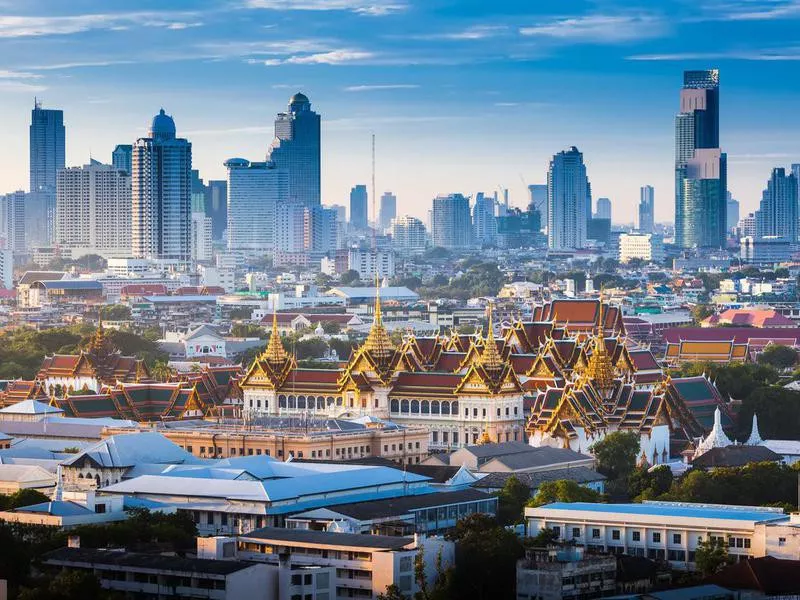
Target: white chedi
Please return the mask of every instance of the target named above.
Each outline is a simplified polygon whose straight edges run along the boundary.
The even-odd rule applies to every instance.
[[[721,424],[721,412],[718,406],[714,414],[714,424],[712,429],[707,436],[700,441],[695,452],[694,457],[695,458],[714,448],[721,448],[733,445],[734,443],[725,433]]]

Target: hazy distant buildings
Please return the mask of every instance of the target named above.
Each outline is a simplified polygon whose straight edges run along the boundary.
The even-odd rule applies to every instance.
[[[286,171],[275,167],[273,163],[265,162],[252,162],[239,158],[233,158],[224,162],[228,174],[227,185],[228,196],[227,201],[227,246],[230,251],[239,251],[255,255],[262,255],[276,248],[277,209],[279,205],[288,203],[288,176]]]
[[[131,230],[132,252],[134,257],[141,258],[189,261],[191,254],[190,239],[191,151],[191,145],[187,140],[176,137],[175,121],[162,110],[153,118],[148,138],[139,138],[133,146],[132,167],[132,223]]]
[[[680,97],[680,110],[675,122],[676,148],[675,177],[676,184],[675,239],[677,245],[684,248],[699,247],[721,247],[725,245],[726,236],[727,190],[727,157],[719,148],[719,70],[686,71]]]
[[[193,261],[202,262],[209,262],[213,259],[212,252],[212,222],[210,217],[206,216],[205,212],[201,211],[193,211],[191,215],[191,257]]]
[[[268,151],[267,160],[273,162],[276,168],[286,171],[288,176],[289,202],[310,206],[319,206],[321,201],[321,151],[320,116],[312,110],[309,99],[303,93],[297,93],[291,97],[287,111],[278,114],[275,123],[275,137]]]
[[[227,220],[228,188],[226,180],[209,180],[205,211],[206,215],[211,218],[212,228],[212,240],[221,240],[227,227]]]
[[[441,247],[449,249],[462,249],[470,247],[472,243],[472,232],[469,201],[463,194],[438,195],[433,201],[432,220],[432,239],[434,247]]]
[[[126,170],[94,161],[87,165],[63,169],[58,173],[56,200],[56,242],[61,248],[69,249],[73,259],[88,254],[97,254],[107,259],[130,256],[131,247],[131,177]]]
[[[533,184],[528,186],[529,194],[530,195],[529,210],[534,209],[540,212],[541,219],[541,223],[543,227],[547,227],[548,217],[548,201],[547,184]]]
[[[391,226],[392,244],[395,249],[403,254],[410,253],[422,253],[426,248],[426,230],[422,221],[412,216],[405,215],[394,219]]]
[[[0,235],[4,240],[4,248],[11,249],[14,254],[23,254],[27,253],[26,234],[26,202],[30,195],[21,190],[0,196]]]
[[[627,263],[634,259],[638,259],[647,262],[662,262],[664,258],[663,240],[660,236],[650,233],[622,233],[619,237],[619,259],[621,263]]]
[[[121,144],[116,146],[112,154],[112,165],[115,169],[124,171],[130,175],[132,171],[132,152],[133,146],[129,144]]]
[[[654,213],[654,190],[653,186],[647,185],[640,188],[640,200],[638,208],[638,228],[641,233],[653,233],[655,222]]]
[[[590,201],[591,195],[582,153],[574,146],[567,150],[557,153],[550,162],[548,172],[548,245],[551,250],[572,250],[584,248],[587,237],[587,223],[590,218]]]
[[[355,248],[351,248],[348,252],[348,270],[354,270],[359,274],[359,278],[363,281],[375,281],[376,276],[380,279],[387,278],[391,278],[395,276],[395,262],[394,251],[387,249],[379,249],[375,250]]]
[[[733,231],[739,223],[740,207],[739,201],[733,198],[730,192],[727,193],[726,214],[727,231]]]
[[[368,225],[368,195],[366,185],[359,184],[351,188],[350,197],[350,224],[352,228],[359,230],[367,229]]]
[[[598,219],[605,219],[611,221],[612,217],[612,204],[609,198],[602,197],[597,199],[596,206],[596,211],[594,217]]]
[[[474,243],[484,246],[492,246],[496,243],[497,229],[497,223],[496,208],[497,202],[495,197],[480,192],[476,194],[472,217],[473,235]]]
[[[379,230],[384,231],[390,227],[392,219],[394,219],[397,213],[397,200],[395,195],[390,192],[385,192],[381,197],[380,201],[379,218]]]
[[[737,233],[739,237],[747,237],[756,238],[756,217],[755,213],[749,213],[749,214],[741,218],[738,224]]]
[[[772,237],[781,238],[791,243],[797,242],[798,236],[798,182],[793,173],[788,174],[784,168],[774,168],[762,196],[759,209],[756,213],[756,234],[758,238]]]

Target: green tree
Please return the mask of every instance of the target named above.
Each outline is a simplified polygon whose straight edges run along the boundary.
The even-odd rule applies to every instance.
[[[698,304],[693,306],[691,310],[692,317],[696,324],[700,324],[704,320],[714,314],[714,309],[710,306],[706,304]]]
[[[360,282],[360,278],[358,272],[354,270],[348,270],[340,276],[340,281],[341,285],[346,286],[356,285]]]
[[[769,344],[766,348],[758,357],[758,363],[769,365],[780,370],[786,370],[796,365],[798,360],[798,355],[797,351],[790,347],[776,344]]]
[[[60,572],[51,580],[44,579],[39,586],[32,588],[22,588],[18,596],[18,600],[104,600],[110,597],[109,593],[103,590],[97,577],[91,572],[75,570],[65,570]]]
[[[391,584],[386,587],[386,591],[377,595],[377,600],[408,600],[408,597],[403,594],[400,589],[396,584]]]
[[[449,600],[453,597],[454,575],[455,572],[453,568],[444,569],[443,565],[441,552],[437,553],[436,564],[436,572],[433,581],[429,584],[425,575],[424,548],[420,547],[415,558],[414,571],[416,584],[419,590],[414,596],[415,600]]]
[[[113,305],[103,306],[100,310],[100,318],[104,320],[115,321],[131,320],[132,316],[131,310],[129,306],[121,304],[115,304]]]
[[[49,502],[50,497],[35,489],[21,489],[9,495],[0,495],[0,510],[10,510],[25,506],[29,506],[42,503]]]
[[[558,537],[552,529],[548,528],[542,528],[537,534],[537,535],[530,538],[526,541],[526,545],[530,547],[540,548],[549,546],[556,543],[558,539]]]
[[[638,467],[632,472],[628,478],[628,491],[630,496],[636,501],[655,499],[669,491],[673,481],[672,471],[667,465],[661,465],[650,471],[647,466]]]
[[[640,451],[639,436],[634,432],[627,432],[617,431],[608,435],[602,440],[592,445],[591,450],[597,460],[597,470],[612,480],[625,480],[634,469]]]
[[[329,348],[325,341],[319,338],[313,338],[306,340],[299,340],[294,345],[295,352],[298,360],[321,358]]]
[[[268,334],[264,327],[253,323],[234,323],[231,327],[231,336],[236,337],[267,339],[268,338]]]
[[[712,540],[709,538],[698,543],[695,556],[696,568],[703,576],[707,577],[716,573],[729,562],[728,546],[725,540],[718,538]]]
[[[515,476],[511,476],[506,481],[503,487],[498,493],[498,510],[497,519],[501,525],[510,525],[522,522],[523,518],[523,510],[530,497],[530,489],[526,486]]]
[[[338,322],[332,321],[322,321],[322,327],[324,332],[329,335],[338,335],[341,331],[341,327]]]
[[[598,502],[602,500],[602,494],[590,488],[581,485],[573,480],[560,480],[543,482],[539,487],[535,496],[527,502],[527,506],[539,506],[554,502]]]
[[[165,382],[169,380],[174,372],[174,370],[170,367],[166,361],[158,360],[153,365],[151,369],[151,374],[156,381],[161,382]]]
[[[747,395],[743,401],[737,417],[740,436],[749,435],[752,421],[753,414],[757,414],[760,433],[766,439],[785,439],[796,440],[800,439],[800,392],[795,391],[780,387],[760,387]]]
[[[454,598],[469,598],[473,600],[510,600],[514,598],[516,561],[524,555],[524,549],[522,543],[514,533],[498,525],[495,519],[485,514],[473,514],[459,521],[454,529],[446,537],[456,543],[456,568],[453,582]]]

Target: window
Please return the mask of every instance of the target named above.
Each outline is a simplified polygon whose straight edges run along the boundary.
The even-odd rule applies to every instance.
[[[482,417],[485,418],[486,418],[487,414],[486,408],[483,408],[482,411]]]
[[[592,538],[599,538],[600,536],[600,529],[598,528],[593,528],[592,531]]]
[[[620,538],[620,530],[612,530],[612,540],[619,540]]]
[[[225,512],[221,513],[221,525],[223,526],[227,526],[228,522],[228,517],[227,513],[223,513]]]
[[[657,532],[654,532],[652,535],[652,541],[655,543],[660,543],[661,541],[661,533]]]
[[[641,541],[641,533],[638,531],[633,531],[632,534],[632,541],[637,542]]]
[[[518,407],[516,406],[514,406],[514,410],[513,411],[515,416],[518,415]]]
[[[443,431],[442,434],[442,443],[444,444],[448,444],[449,442],[449,432],[445,431]]]
[[[496,416],[499,417],[501,416],[501,409],[498,407],[496,410]]]
[[[672,537],[672,543],[675,544],[681,544],[682,542],[682,538],[681,534],[673,534]]]
[[[509,416],[509,407],[505,407],[505,416]]]
[[[431,434],[431,439],[434,444],[438,443],[438,432],[436,431],[432,431]]]
[[[559,538],[561,534],[560,527],[561,526],[552,526],[551,529],[553,533],[556,538]]]
[[[478,410],[477,408],[473,408],[473,417],[476,418],[478,417]]]
[[[574,538],[578,538],[582,535],[581,534],[580,528],[577,527],[573,527],[572,530],[572,537]]]

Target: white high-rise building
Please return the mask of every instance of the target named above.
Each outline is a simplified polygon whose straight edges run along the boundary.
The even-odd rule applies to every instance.
[[[304,252],[306,247],[305,242],[305,219],[306,213],[304,205],[293,203],[279,205],[276,212],[275,245],[275,251],[290,253],[295,253]]]
[[[494,197],[479,192],[476,196],[475,203],[473,207],[473,216],[472,220],[473,230],[473,238],[477,244],[491,246],[495,244],[497,235],[497,224],[496,207],[497,203]]]
[[[0,283],[7,290],[13,289],[13,251],[9,249],[0,249]]]
[[[276,248],[276,217],[277,207],[288,202],[288,175],[286,171],[275,167],[273,163],[265,162],[250,162],[244,159],[236,158],[224,162],[228,172],[227,187],[228,191],[227,222],[228,249],[232,251],[242,251],[248,253],[263,254]]]
[[[398,251],[404,254],[409,253],[420,253],[425,251],[427,242],[426,237],[426,230],[422,221],[412,216],[406,215],[393,219],[391,227],[392,243],[393,247]]]
[[[549,248],[555,250],[570,250],[581,249],[586,245],[587,233],[587,222],[590,217],[590,189],[582,154],[575,146],[558,153],[551,160],[548,171],[548,240]]]
[[[162,110],[153,119],[148,138],[139,138],[133,146],[132,167],[132,222],[131,231],[132,253],[134,257],[188,262],[191,256],[191,219],[190,215],[191,183],[191,145],[187,140],[176,137],[175,121]]]
[[[212,253],[213,249],[212,242],[212,219],[203,212],[193,212],[191,219],[191,252],[193,261],[202,262],[208,262],[212,260]]]
[[[0,196],[0,236],[4,241],[3,247],[11,250],[16,254],[23,254],[27,253],[26,234],[26,200],[30,195],[21,190]]]
[[[382,232],[390,227],[392,219],[396,218],[397,204],[397,199],[395,194],[387,191],[380,197],[379,224],[380,229]]]
[[[646,262],[661,262],[664,258],[663,238],[658,235],[650,233],[624,233],[619,236],[619,259],[621,263],[627,263],[634,259],[640,259]]]
[[[472,241],[472,226],[470,213],[469,200],[461,194],[440,195],[433,199],[432,223],[433,246],[451,249],[459,249],[471,247]]]
[[[362,281],[374,281],[376,276],[381,279],[386,278],[391,278],[395,276],[395,258],[393,250],[380,249],[376,250],[353,248],[348,252],[348,269],[357,271]]]
[[[88,254],[97,254],[107,259],[130,256],[131,247],[131,177],[126,171],[92,160],[89,164],[79,167],[72,167],[60,170],[57,177],[56,200],[56,243],[63,248],[70,249],[72,259]]]
[[[321,151],[320,116],[312,110],[309,99],[303,93],[297,93],[290,99],[287,112],[279,113],[275,121],[275,138],[267,152],[267,160],[273,162],[276,167],[288,173],[288,184],[289,202],[310,206],[321,205]]]

